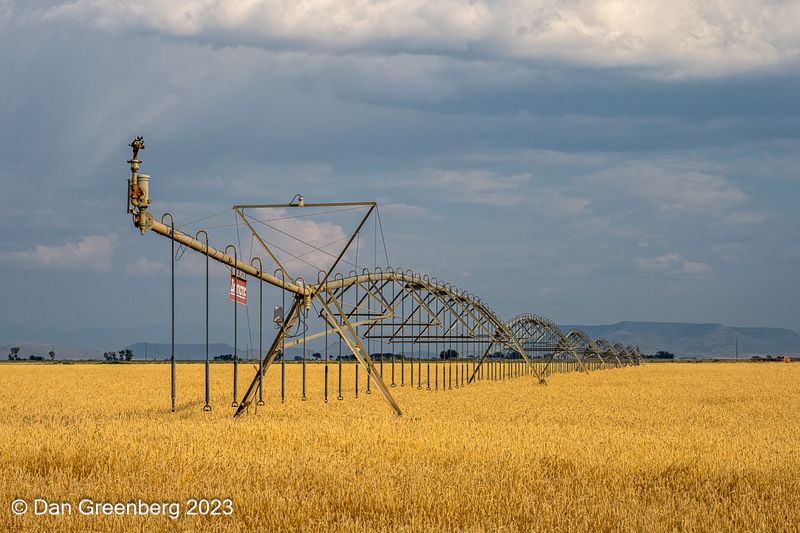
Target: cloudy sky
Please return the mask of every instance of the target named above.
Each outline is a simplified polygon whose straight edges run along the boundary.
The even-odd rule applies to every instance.
[[[146,136],[143,170],[153,176],[154,213],[172,210],[180,223],[223,211],[238,202],[286,202],[299,191],[310,201],[378,200],[391,263],[446,279],[481,296],[504,318],[531,311],[564,323],[610,323],[622,320],[715,322],[800,329],[800,234],[800,2],[750,0],[629,2],[601,0],[494,2],[469,1],[189,1],[172,0],[40,2],[0,0],[0,293],[3,300],[0,342],[54,342],[110,350],[138,340],[163,341],[169,339],[169,241],[153,235],[140,236],[124,212],[127,146],[134,135]],[[202,278],[195,258],[180,262],[178,341],[197,342]],[[214,335],[225,342],[229,312],[224,271],[212,279]],[[341,238],[340,227],[322,226],[325,239]]]

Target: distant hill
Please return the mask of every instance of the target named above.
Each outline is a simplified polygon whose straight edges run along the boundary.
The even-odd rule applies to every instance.
[[[163,360],[169,358],[171,353],[171,347],[170,343],[159,343],[137,342],[126,347],[134,352],[134,360]],[[181,360],[198,360],[205,358],[205,344],[199,344],[175,343],[175,349],[176,359]],[[209,356],[211,360],[218,355],[233,353],[234,348],[225,343],[209,343]],[[244,351],[246,347],[240,348],[241,356],[244,356]]]
[[[643,353],[651,354],[661,350],[672,352],[678,357],[696,357],[700,358],[723,357],[734,357],[738,337],[739,357],[749,357],[753,355],[776,355],[791,354],[796,355],[800,353],[800,334],[787,329],[762,327],[733,327],[715,324],[643,322],[626,321],[610,325],[566,325],[561,327],[565,332],[571,329],[582,329],[592,338],[603,337],[610,341],[639,346]]]
[[[0,345],[0,358],[6,359],[12,346],[20,347],[19,357],[26,359],[31,355],[43,356],[49,360],[48,351],[53,350],[56,354],[55,360],[61,360],[102,359],[102,351],[95,350],[91,350],[56,344],[34,343],[15,343]]]
[[[134,352],[134,360],[160,360],[169,359],[171,352],[171,343],[159,343],[137,342],[126,347]],[[176,360],[202,360],[205,356],[205,343],[175,343],[175,350]],[[234,350],[233,346],[223,343],[209,343],[209,358],[212,359],[216,356],[226,354],[232,354]],[[249,359],[247,352],[247,346],[238,346],[238,357],[243,360]],[[289,358],[302,353],[302,348],[293,347],[287,350]],[[257,355],[257,349],[253,354],[254,359]],[[265,352],[269,345],[264,345]]]
[[[42,356],[49,360],[48,351],[53,350],[56,354],[55,360],[103,360],[103,351],[79,348],[65,345],[38,343],[13,343],[0,345],[0,359],[6,360],[12,346],[20,347],[19,357],[26,360],[31,355]],[[125,347],[134,352],[134,360],[138,361],[151,360],[164,360],[169,358],[171,350],[170,343],[158,343],[138,342]],[[205,356],[205,344],[197,343],[176,343],[176,360],[202,360]],[[216,355],[233,354],[233,347],[225,343],[210,343],[209,348],[209,356],[212,360]],[[302,347],[293,347],[286,350],[290,360],[296,355],[302,355]],[[249,358],[246,346],[239,346],[239,358],[245,360]],[[315,350],[309,348],[308,357]],[[264,349],[269,348],[266,344]]]

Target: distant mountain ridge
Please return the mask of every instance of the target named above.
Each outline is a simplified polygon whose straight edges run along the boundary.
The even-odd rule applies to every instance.
[[[32,355],[41,356],[49,360],[48,354],[50,350],[55,351],[55,361],[64,360],[74,361],[83,360],[104,360],[103,351],[94,349],[88,349],[58,344],[21,342],[0,344],[0,360],[7,360],[12,347],[20,347],[19,357],[26,360]],[[170,343],[158,343],[138,342],[124,347],[133,351],[135,361],[154,360],[165,360],[170,357],[171,349]],[[176,360],[203,360],[205,356],[205,343],[175,343]],[[209,343],[209,356],[212,360],[216,355],[231,354],[235,351],[233,346],[223,343]],[[302,347],[292,347],[286,350],[289,358],[302,354]],[[246,360],[250,358],[246,346],[239,346],[238,353],[241,360]],[[255,359],[257,350],[252,352]],[[309,347],[308,356],[313,351]]]
[[[52,350],[56,353],[55,360],[102,359],[102,351],[96,350],[86,349],[63,345],[43,343],[12,343],[0,345],[0,358],[6,360],[12,346],[20,348],[19,358],[27,359],[31,355],[42,356],[49,360],[48,352]]]
[[[171,343],[160,343],[138,342],[125,347],[134,352],[134,360],[161,360],[168,359],[171,354]],[[205,355],[205,344],[195,343],[175,343],[175,355],[177,360],[197,360],[204,359]],[[219,355],[233,353],[234,348],[225,343],[209,343],[209,358],[212,359]],[[239,347],[240,355],[243,356],[246,348]]]
[[[164,360],[169,358],[171,353],[171,343],[160,343],[138,342],[125,347],[134,352],[134,360]],[[175,343],[175,355],[177,360],[201,360],[205,358],[205,343]],[[212,359],[217,356],[234,353],[234,347],[226,343],[209,343],[209,358]],[[241,360],[251,359],[251,354],[248,354],[247,346],[238,346],[238,355]],[[302,353],[302,347],[293,347],[286,350],[289,357]],[[257,349],[252,351],[252,358],[257,358]],[[269,345],[265,345],[265,351]]]
[[[661,350],[672,352],[678,357],[695,357],[702,358],[735,356],[737,337],[740,357],[749,357],[755,355],[778,355],[789,354],[796,355],[800,353],[800,334],[784,328],[756,327],[734,327],[711,323],[707,324],[693,323],[624,321],[609,325],[565,325],[560,327],[566,332],[572,329],[582,329],[592,338],[602,337],[612,342],[621,342],[639,347],[643,353],[651,354]]]
[[[691,357],[706,358],[735,356],[737,337],[739,346],[739,356],[744,358],[756,355],[800,355],[800,334],[788,329],[764,327],[733,327],[716,324],[624,321],[608,325],[567,325],[561,326],[565,333],[572,329],[582,329],[592,338],[603,337],[610,341],[639,346],[643,353],[651,354],[661,350],[672,352],[678,357]],[[57,360],[103,360],[102,351],[55,344],[39,343],[0,343],[0,358],[6,360],[12,346],[20,346],[20,357],[27,359],[31,355],[46,356],[51,349],[55,350]],[[134,351],[134,360],[163,360],[169,358],[171,344],[138,342],[125,347]],[[203,360],[206,346],[201,343],[176,343],[176,358],[180,360]],[[208,346],[210,359],[218,355],[233,353],[233,347],[225,343],[213,343]],[[287,350],[287,358],[302,354],[302,347],[295,346]],[[239,346],[240,359],[249,359],[246,346]],[[316,351],[322,351],[319,347],[309,346],[308,355]],[[271,340],[265,339],[265,350]]]

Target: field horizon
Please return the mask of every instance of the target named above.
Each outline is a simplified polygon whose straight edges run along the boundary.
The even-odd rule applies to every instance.
[[[797,356],[800,345],[800,334],[790,329],[764,326],[757,327],[729,326],[715,323],[634,321],[628,320],[604,325],[559,325],[565,332],[576,329],[586,332],[590,337],[614,339],[628,345],[637,346],[646,354],[653,354],[661,350],[671,352],[679,359],[697,358],[704,359],[735,357],[737,340],[739,353],[742,358],[770,355],[786,355]],[[34,342],[0,343],[0,352],[7,353],[13,345],[20,347],[22,357],[33,355],[46,356],[51,349],[55,350],[57,359],[82,360],[102,360],[104,350],[72,346],[57,342],[52,343]],[[169,340],[162,342],[140,340],[115,349],[132,349],[135,360],[169,358],[171,349]],[[206,348],[203,343],[175,342],[175,357],[180,360],[202,360]],[[209,351],[211,357],[227,353],[233,353],[234,347],[226,342],[217,341],[210,342]],[[244,357],[257,351],[243,345],[238,347],[240,356]],[[302,346],[288,348],[287,353],[290,357],[302,354]],[[315,351],[324,351],[324,346],[318,343],[310,342],[309,354]],[[225,338],[224,334],[217,332],[211,339]]]

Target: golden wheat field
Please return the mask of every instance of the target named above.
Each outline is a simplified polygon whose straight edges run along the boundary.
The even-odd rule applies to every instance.
[[[178,364],[178,410],[169,414],[169,366],[165,364],[0,364],[0,453],[2,470],[0,530],[214,530],[347,531],[371,530],[572,531],[797,531],[800,523],[800,389],[800,364],[661,364],[552,376],[545,386],[528,377],[436,392],[397,387],[392,389],[405,414],[396,418],[376,392],[361,395],[353,399],[352,366],[345,366],[345,400],[322,402],[322,365],[309,365],[308,402],[300,401],[300,366],[287,364],[288,397],[282,406],[278,394],[279,368],[270,369],[265,387],[265,406],[240,419],[231,420],[231,365],[212,365],[213,411],[202,412],[203,365]],[[181,516],[87,516],[78,512],[81,499],[97,502],[178,502]],[[185,516],[188,500],[231,499],[231,516]],[[32,506],[35,499],[72,503],[72,514],[34,516]],[[30,502],[29,512],[15,517],[10,506],[16,498]],[[252,365],[242,365],[242,390],[252,375]],[[331,385],[335,391],[336,373],[332,364]]]

